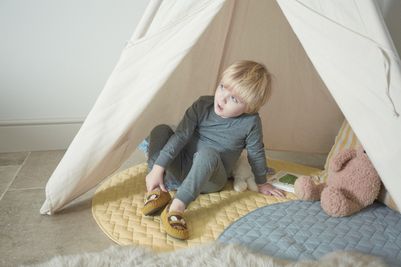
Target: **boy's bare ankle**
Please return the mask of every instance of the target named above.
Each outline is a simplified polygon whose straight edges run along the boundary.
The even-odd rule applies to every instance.
[[[184,212],[186,207],[185,208],[185,204],[180,200],[175,198],[172,202],[169,208],[169,211],[173,211]]]

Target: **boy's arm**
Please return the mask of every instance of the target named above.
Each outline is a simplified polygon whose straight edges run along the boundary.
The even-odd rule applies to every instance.
[[[274,187],[274,186],[267,182],[266,178],[268,167],[267,168],[266,158],[263,141],[262,124],[259,116],[258,115],[255,123],[247,137],[246,142],[246,146],[248,154],[248,160],[252,168],[255,178],[255,180],[258,186],[259,192],[268,195],[272,195],[278,197],[284,197],[285,195],[283,191]]]
[[[149,192],[159,187],[160,187],[161,190],[167,192],[167,190],[165,187],[163,179],[165,168],[162,167],[158,165],[154,164],[152,169],[147,175],[145,179],[147,191]]]
[[[266,158],[263,141],[262,124],[259,116],[255,116],[255,122],[251,129],[246,138],[246,146],[248,157],[248,161],[252,169],[252,171],[255,177],[255,180],[258,185],[266,183],[267,166],[266,165]]]
[[[176,131],[170,138],[160,153],[159,156],[155,162],[155,164],[164,167],[168,166],[171,162],[188,142],[192,136],[195,129],[198,123],[199,101],[197,101],[189,107],[185,113],[183,118],[177,127]]]
[[[259,116],[257,116],[256,121],[254,125],[248,135],[246,139],[246,148],[248,152],[248,161],[252,168],[252,171],[255,177],[256,184],[258,185],[259,192],[266,195],[272,195],[278,197],[285,197],[284,192],[267,182],[266,175],[268,169],[266,165],[266,161],[265,148],[263,144],[263,140],[262,123]]]

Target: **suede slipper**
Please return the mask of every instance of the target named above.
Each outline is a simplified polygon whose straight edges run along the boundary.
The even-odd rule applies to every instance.
[[[154,213],[155,213],[163,208],[170,202],[171,198],[170,194],[159,189],[156,189],[145,194],[144,205],[142,209],[142,213],[145,215],[150,215]]]
[[[178,239],[185,240],[189,238],[189,233],[186,222],[184,216],[182,212],[174,211],[168,211],[170,206],[171,205],[167,205],[165,209],[163,211],[161,215],[161,221],[167,234],[174,238]]]

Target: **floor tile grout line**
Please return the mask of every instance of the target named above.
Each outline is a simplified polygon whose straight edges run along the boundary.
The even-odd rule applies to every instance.
[[[9,191],[10,191],[10,188],[13,183],[21,170],[25,164],[28,158],[30,157],[31,153],[29,150],[28,154],[21,165],[20,165],[13,178],[8,185],[4,191],[1,195],[0,197],[0,201],[2,200],[5,194]]]
[[[38,189],[42,190],[46,188],[44,187],[28,187],[26,188],[12,188],[7,191],[10,192],[19,191],[34,190],[40,190]]]

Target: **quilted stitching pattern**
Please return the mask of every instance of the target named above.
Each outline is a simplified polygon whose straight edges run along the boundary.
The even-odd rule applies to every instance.
[[[382,257],[391,266],[401,266],[401,215],[386,207],[377,203],[350,217],[336,218],[326,215],[320,206],[320,202],[309,202],[293,201],[277,205],[272,205],[258,209],[237,221],[224,231],[219,238],[220,241],[228,243],[241,243],[256,251],[286,259],[296,260],[301,259],[318,259],[327,253],[338,250],[354,250]]]
[[[145,190],[145,178],[147,171],[147,164],[141,164],[116,174],[104,182],[97,190],[92,201],[92,212],[96,221],[105,234],[118,244],[122,245],[139,244],[148,246],[156,250],[164,251],[187,247],[216,240],[219,235],[234,221],[255,209],[270,204],[295,199],[294,194],[288,194],[285,200],[248,191],[239,193],[232,190],[232,183],[228,183],[221,192],[201,195],[189,205],[186,215],[190,236],[190,240],[182,241],[169,237],[162,228],[159,216],[149,217],[143,216],[141,212]],[[307,174],[311,174],[320,170],[278,161],[271,161],[269,165],[278,170],[284,169],[295,172]]]

